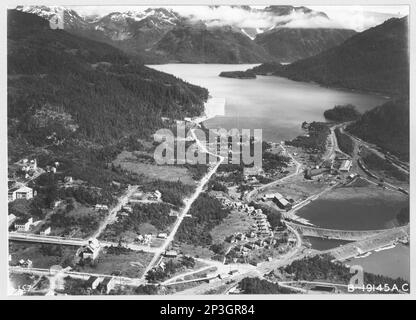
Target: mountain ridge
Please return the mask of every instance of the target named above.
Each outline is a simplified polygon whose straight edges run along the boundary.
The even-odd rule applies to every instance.
[[[329,22],[329,18],[325,13],[312,10],[305,7],[283,6],[271,6],[261,9],[244,6],[232,6],[253,15],[259,15],[268,21],[269,26],[260,28],[242,27],[235,25],[224,25],[221,21],[214,17],[199,18],[192,15],[184,16],[171,9],[163,8],[149,8],[141,12],[137,11],[113,12],[101,17],[82,17],[73,10],[62,7],[30,6],[18,6],[19,10],[36,14],[48,20],[56,19],[58,15],[63,16],[64,28],[72,33],[95,40],[107,43],[118,48],[131,55],[138,56],[144,63],[160,63],[173,62],[196,63],[260,63],[268,61],[278,61],[282,62],[291,61],[309,56],[338,43],[346,39],[352,32],[341,29],[323,37],[319,31],[311,32],[307,39],[298,39],[291,37],[282,37],[277,45],[270,44],[276,40],[272,36],[268,43],[264,41],[255,41],[256,37],[267,39],[264,34],[277,30],[290,23],[295,19],[314,19],[318,18]],[[211,46],[213,42],[218,47],[214,53],[211,48],[202,48],[195,37],[198,33],[202,36],[204,27],[206,31],[206,42]],[[167,40],[172,41],[171,46],[179,42],[186,49],[176,50],[168,50],[168,46],[162,43]],[[188,34],[182,34],[186,38],[181,40],[177,33],[182,31]],[[287,49],[275,54],[276,46]],[[193,52],[192,47],[198,48]],[[219,50],[220,46],[226,50]],[[311,46],[313,42],[317,43]]]

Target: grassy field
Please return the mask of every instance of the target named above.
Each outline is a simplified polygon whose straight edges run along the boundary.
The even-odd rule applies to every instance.
[[[112,254],[105,252],[105,248],[100,254],[97,260],[97,263],[93,266],[88,265],[82,266],[77,266],[75,270],[82,272],[88,272],[104,274],[124,276],[126,277],[137,278],[142,276],[144,270],[154,255],[149,253],[131,251],[129,252],[117,254]]]
[[[10,241],[9,244],[9,252],[12,258],[11,265],[15,265],[20,259],[28,259],[32,261],[34,268],[45,268],[47,269],[54,265],[60,265],[63,267],[71,266],[77,249],[75,246],[69,246],[46,244],[39,244],[20,242],[18,243]]]
[[[254,223],[254,220],[246,214],[236,211],[232,211],[219,225],[214,227],[210,232],[213,239],[213,243],[223,243],[225,238],[237,232],[245,232],[249,231],[250,225]]]
[[[174,247],[181,251],[184,255],[189,255],[193,257],[196,257],[210,259],[214,254],[212,251],[205,247],[192,245],[190,244],[185,244],[183,243],[178,246]]]
[[[280,185],[273,186],[273,187],[268,189],[263,193],[269,193],[278,192],[282,194],[285,198],[291,198],[295,201],[300,201],[308,197],[313,194],[319,193],[319,192],[324,190],[328,185],[323,182],[319,182],[315,180],[308,180],[304,179],[303,175],[299,175],[289,179],[285,181]]]
[[[128,171],[146,176],[152,179],[159,179],[174,182],[178,180],[185,184],[194,186],[195,182],[192,178],[191,173],[185,168],[172,165],[167,165],[163,166],[152,163],[147,163],[141,158],[136,156],[133,152],[123,151],[117,157],[113,162],[114,165]]]

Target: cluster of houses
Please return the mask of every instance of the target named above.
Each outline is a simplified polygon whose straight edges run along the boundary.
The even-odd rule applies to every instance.
[[[13,214],[9,214],[8,217],[8,227],[10,228],[14,228],[15,231],[20,232],[28,232],[30,231],[32,227],[39,225],[42,221],[43,220],[40,220],[34,221],[33,217],[27,218],[19,218],[17,217]],[[46,225],[42,225],[40,229],[40,235],[48,235],[50,234],[52,230],[50,226]]]
[[[142,235],[141,234],[136,237],[135,241],[140,243],[141,244],[146,245],[150,244],[150,243],[152,239],[152,235],[150,234],[148,234]]]
[[[16,163],[19,167],[20,166],[21,171],[26,173],[29,174],[33,174],[37,169],[37,160],[35,159],[30,160],[26,159],[22,159]]]
[[[86,287],[91,289],[100,291],[102,293],[106,293],[106,294],[110,293],[110,291],[114,289],[116,284],[116,279],[113,277],[106,277],[90,276],[86,282]]]
[[[252,225],[253,232],[257,230],[257,236],[268,236],[273,235],[273,231],[271,229],[270,224],[267,219],[267,216],[263,213],[262,209],[257,209],[253,207],[238,201],[232,201],[226,198],[220,198],[220,200],[224,206],[238,210],[246,213],[254,219],[256,223]]]
[[[27,232],[29,231],[31,227],[35,225],[35,222],[33,221],[33,217],[29,217],[31,218],[23,218],[15,221],[14,223],[14,227],[16,231],[21,232]]]
[[[262,176],[264,175],[264,171],[261,167],[255,166],[251,167],[244,167],[243,173],[244,177],[244,179],[246,182],[257,183],[258,181],[256,177],[254,176]]]
[[[17,266],[24,268],[32,268],[33,264],[33,262],[29,259],[21,259],[17,262]]]
[[[139,203],[148,201],[155,202],[160,202],[162,197],[162,195],[160,191],[158,190],[154,190],[156,191],[145,193],[144,193],[141,191],[139,191],[135,193],[131,196],[129,200],[129,204]]]

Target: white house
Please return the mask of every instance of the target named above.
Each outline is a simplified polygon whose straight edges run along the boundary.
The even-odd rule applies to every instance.
[[[97,258],[101,247],[99,242],[96,238],[92,238],[88,240],[88,244],[83,246],[77,250],[77,256],[81,257],[83,259],[89,259],[87,258],[94,260]]]
[[[96,211],[103,210],[108,210],[108,206],[107,205],[97,204],[96,204],[94,208]]]
[[[17,187],[13,188],[8,191],[8,202],[11,202],[17,199],[24,199],[28,200],[33,198],[33,189],[29,187],[25,186],[21,186],[23,187]]]
[[[51,232],[51,228],[50,226],[46,228],[43,228],[40,233],[42,235],[49,235]]]
[[[8,225],[9,227],[13,224],[16,219],[16,216],[13,214],[9,214],[8,217]]]

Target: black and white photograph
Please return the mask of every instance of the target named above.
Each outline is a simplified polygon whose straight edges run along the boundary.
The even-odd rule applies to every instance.
[[[252,295],[270,299],[305,297],[347,297],[353,299],[391,294],[407,297],[411,296],[410,157],[411,152],[410,81],[411,5],[406,4],[362,2],[349,5],[279,2],[240,4],[180,4],[163,2],[124,4],[45,5],[38,1],[29,5],[16,3],[4,8],[7,25],[4,42],[7,67],[4,114],[4,171],[7,176],[7,226],[4,231],[8,261],[4,261],[8,298],[62,299],[66,297],[112,297],[190,299],[197,297],[243,299]],[[245,315],[255,312],[249,304],[221,311]],[[178,310],[165,309],[159,312],[174,315]]]

